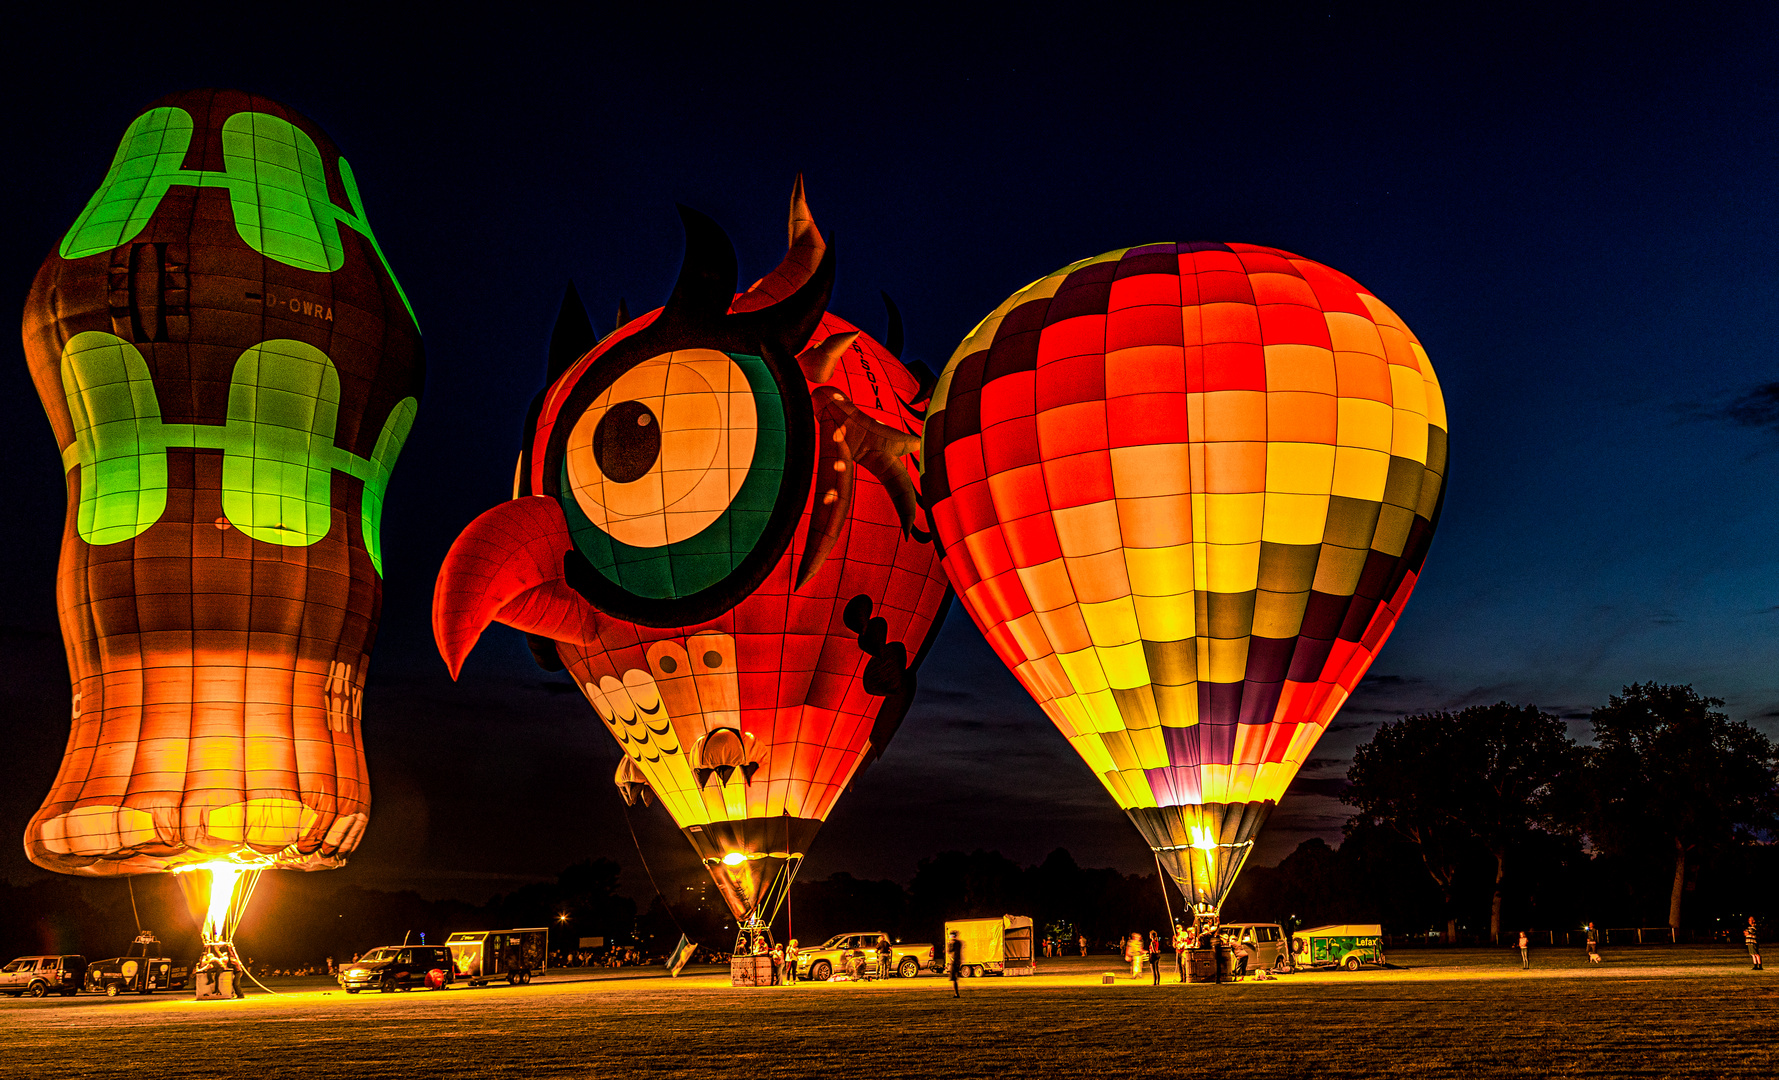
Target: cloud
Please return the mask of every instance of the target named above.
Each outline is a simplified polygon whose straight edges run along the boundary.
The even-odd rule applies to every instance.
[[[1337,798],[1346,791],[1349,785],[1345,777],[1314,779],[1299,776],[1293,780],[1288,789],[1288,795],[1304,795],[1311,794]]]
[[[1731,399],[1712,402],[1687,401],[1675,403],[1671,408],[1685,422],[1727,422],[1731,425],[1779,434],[1779,382],[1768,382],[1753,386]]]
[[[1391,674],[1368,674],[1365,680],[1377,686],[1401,686],[1419,683],[1425,680],[1417,678]]]
[[[1719,408],[1718,416],[1741,426],[1759,428],[1779,433],[1779,382],[1759,384],[1746,391],[1732,402]]]

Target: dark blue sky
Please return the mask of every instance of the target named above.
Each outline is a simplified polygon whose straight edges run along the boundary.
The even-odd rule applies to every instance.
[[[1444,516],[1420,588],[1381,658],[1270,825],[1258,860],[1271,863],[1309,834],[1339,839],[1335,781],[1375,724],[1406,712],[1494,701],[1532,702],[1575,720],[1631,680],[1688,681],[1771,734],[1779,734],[1779,374],[1770,329],[1779,322],[1775,9],[1725,4],[1684,18],[1633,5],[1531,17],[1335,4],[1159,17],[1102,5],[1027,4],[992,10],[762,16],[749,8],[662,17],[391,19],[352,9],[49,22],[18,26],[4,71],[8,214],[0,218],[0,293],[22,302],[33,273],[97,184],[126,124],[146,103],[174,89],[228,85],[275,97],[319,122],[351,161],[379,237],[421,320],[430,366],[419,422],[396,471],[384,524],[388,589],[364,720],[377,803],[367,841],[340,879],[477,898],[598,854],[626,863],[632,892],[647,891],[609,777],[618,752],[568,682],[533,668],[517,634],[494,629],[451,686],[427,629],[432,575],[459,528],[504,495],[562,285],[572,277],[604,330],[620,295],[639,311],[664,300],[682,253],[676,201],[712,214],[734,237],[745,275],[764,273],[781,256],[790,179],[803,171],[817,220],[839,246],[835,313],[880,328],[879,288],[894,294],[908,321],[908,355],[938,367],[964,333],[1011,291],[1071,260],[1144,241],[1210,239],[1275,245],[1336,266],[1372,288],[1417,330],[1442,380],[1450,413],[1453,465]],[[922,676],[923,692],[894,743],[837,808],[805,871],[909,878],[917,858],[950,847],[989,847],[1029,863],[1062,844],[1086,864],[1145,868],[1147,849],[1078,760],[955,610]],[[66,736],[67,693],[53,603],[63,487],[54,445],[17,348],[0,370],[0,451],[7,465],[0,574],[0,732],[13,757],[0,799],[0,837],[18,834],[48,788]],[[657,809],[634,819],[659,876],[690,877],[691,852]],[[0,877],[31,874],[15,839],[0,846]]]

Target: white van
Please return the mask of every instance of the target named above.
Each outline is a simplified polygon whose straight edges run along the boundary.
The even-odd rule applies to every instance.
[[[1251,973],[1264,969],[1286,971],[1292,970],[1292,960],[1288,938],[1280,924],[1264,923],[1223,923],[1216,932],[1222,942],[1232,948],[1239,940],[1249,945],[1250,957],[1247,971]]]

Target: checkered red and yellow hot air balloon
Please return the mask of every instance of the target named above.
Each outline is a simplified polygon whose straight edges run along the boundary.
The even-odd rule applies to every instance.
[[[682,208],[688,247],[678,282],[665,307],[625,322],[604,339],[573,348],[576,323],[591,334],[577,297],[566,301],[553,343],[549,380],[530,416],[513,497],[470,523],[446,556],[435,590],[433,629],[454,677],[486,626],[495,621],[526,631],[541,663],[568,670],[624,753],[614,779],[626,799],[655,797],[667,808],[723,893],[749,946],[765,932],[818,828],[861,766],[883,749],[911,702],[916,667],[931,641],[948,590],[931,537],[920,531],[912,465],[920,429],[921,382],[884,347],[825,310],[835,261],[810,218],[799,181],[792,201],[789,254],[775,272],[737,296],[737,259],[728,238],[708,217]]]
[[[1389,307],[1343,273],[1281,250],[1243,244],[1167,243],[1117,250],[1064,267],[1012,295],[964,338],[941,375],[929,409],[922,456],[923,488],[953,585],[990,643],[1132,819],[1202,919],[1214,919],[1265,819],[1389,636],[1418,577],[1440,513],[1447,458],[1447,421],[1439,386],[1422,345]]]

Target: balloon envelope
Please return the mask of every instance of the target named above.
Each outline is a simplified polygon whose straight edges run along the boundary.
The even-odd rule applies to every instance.
[[[768,923],[817,830],[862,764],[884,748],[912,698],[915,672],[948,591],[933,545],[914,532],[913,450],[918,446],[920,384],[888,351],[824,309],[831,264],[798,193],[793,202],[791,254],[776,273],[737,297],[733,249],[712,222],[687,211],[688,255],[668,306],[626,323],[555,377],[536,406],[514,498],[479,517],[451,547],[435,590],[434,633],[454,674],[486,625],[495,620],[524,630],[569,671],[625,754],[614,779],[626,798],[655,797],[669,810],[744,926]]]
[[[923,484],[952,584],[995,650],[1127,812],[1193,903],[1207,913],[1220,905],[1264,820],[1384,643],[1416,582],[1440,509],[1446,465],[1446,415],[1425,351],[1396,313],[1344,274],[1290,253],[1251,245],[1188,242],[1117,250],[1063,268],[1012,295],[961,342],[938,381],[924,433]]]
[[[211,864],[321,868],[340,864],[361,838],[371,802],[360,735],[362,689],[382,598],[380,519],[390,473],[415,416],[424,365],[417,325],[369,227],[351,167],[314,123],[274,102],[233,91],[193,91],[160,100],[131,123],[102,184],[37,275],[24,314],[24,347],[67,471],[68,503],[58,576],[58,603],[73,685],[73,729],[55,786],[25,833],[28,857],[50,870],[89,875],[129,874]]]

